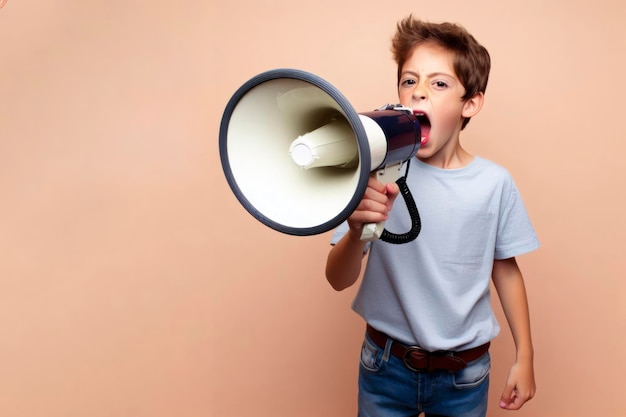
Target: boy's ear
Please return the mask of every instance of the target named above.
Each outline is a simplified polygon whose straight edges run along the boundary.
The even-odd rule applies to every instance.
[[[484,102],[484,95],[481,91],[469,99],[465,101],[463,106],[462,117],[466,118],[470,118],[478,114],[482,107]]]

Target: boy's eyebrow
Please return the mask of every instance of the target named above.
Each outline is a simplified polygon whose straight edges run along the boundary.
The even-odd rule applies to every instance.
[[[438,71],[440,72],[435,72],[427,74],[425,78],[431,78],[439,76],[445,76],[455,78],[454,75],[444,72],[442,72]],[[402,76],[400,77],[407,75],[411,75],[417,78],[419,78],[419,74],[413,71],[407,70],[408,71],[403,71],[400,75]]]

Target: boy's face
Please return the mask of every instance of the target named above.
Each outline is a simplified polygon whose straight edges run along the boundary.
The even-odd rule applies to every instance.
[[[422,128],[422,139],[420,148],[417,156],[421,159],[428,159],[436,156],[441,157],[444,164],[460,149],[459,136],[464,118],[473,116],[477,111],[473,99],[463,102],[462,98],[465,92],[465,88],[455,74],[453,63],[454,57],[453,53],[433,43],[426,43],[415,47],[412,54],[403,65],[398,86],[400,103],[405,106],[411,108],[418,117]],[[482,95],[480,95],[480,105],[482,105]]]

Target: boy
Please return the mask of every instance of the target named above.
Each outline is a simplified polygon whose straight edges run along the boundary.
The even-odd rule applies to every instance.
[[[490,276],[498,293],[516,345],[516,360],[511,369],[500,400],[500,408],[518,410],[535,392],[532,345],[527,300],[523,279],[514,257],[536,249],[539,244],[516,187],[508,172],[494,163],[468,153],[460,144],[460,132],[481,109],[490,69],[490,54],[464,28],[450,23],[434,24],[417,20],[410,16],[399,23],[391,46],[398,66],[398,87],[400,104],[410,108],[419,119],[422,131],[421,146],[407,173],[407,183],[416,199],[422,222],[421,233],[414,242],[396,245],[378,241],[367,244],[359,239],[363,224],[384,221],[391,232],[410,228],[405,206],[394,202],[398,193],[397,184],[383,184],[372,178],[362,201],[347,221],[334,232],[326,268],[327,281],[338,291],[353,285],[360,275],[364,254],[369,252],[363,279],[352,308],[367,321],[359,374],[359,417],[406,417],[419,415],[472,417],[486,415],[490,360],[488,351],[489,343],[500,331],[490,304]]]

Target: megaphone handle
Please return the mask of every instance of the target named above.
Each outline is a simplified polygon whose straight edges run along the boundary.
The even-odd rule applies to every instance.
[[[403,164],[402,162],[394,165],[387,166],[375,172],[376,178],[383,183],[396,182],[400,177],[400,172]],[[385,221],[377,223],[369,223],[364,225],[360,239],[363,241],[372,241],[380,238],[385,228]]]

